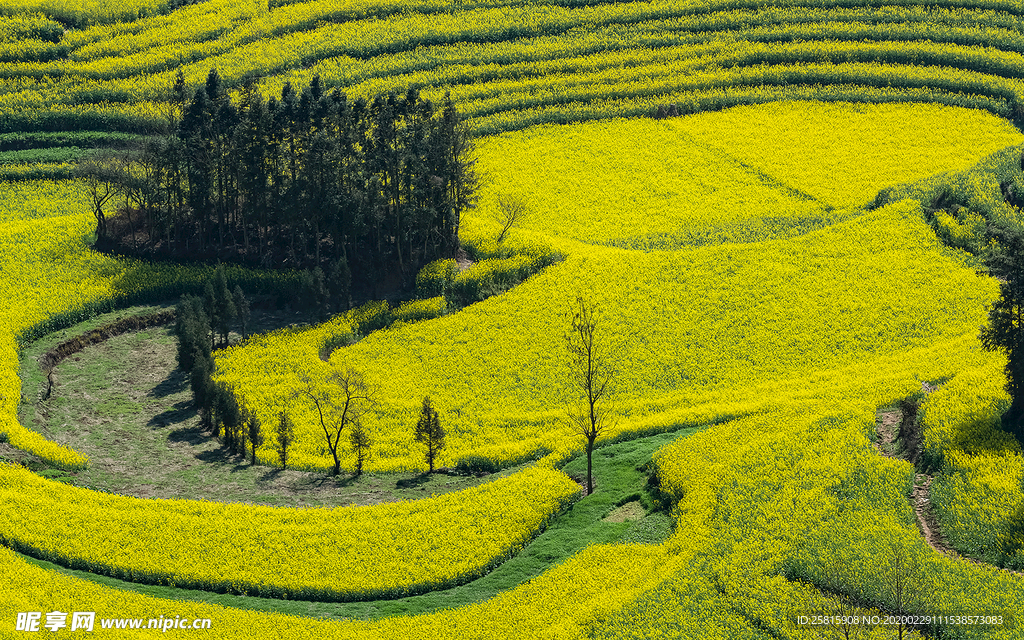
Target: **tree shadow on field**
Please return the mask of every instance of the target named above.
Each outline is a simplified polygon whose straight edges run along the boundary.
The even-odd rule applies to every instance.
[[[240,471],[248,468],[245,455],[239,453],[222,444],[215,449],[204,451],[196,454],[196,459],[204,462],[225,465],[233,465],[232,472]],[[199,428],[194,429],[204,440],[209,437],[202,434]]]
[[[416,488],[426,483],[430,480],[430,473],[421,473],[421,474],[412,478],[398,480],[396,483],[396,488],[405,489]]]
[[[1020,504],[1008,520],[1004,534],[1002,538],[1000,551],[1002,556],[1000,564],[1006,568],[1017,570],[1024,569],[1024,532],[1024,504]]]
[[[147,395],[156,398],[162,398],[185,391],[188,382],[187,375],[178,367],[169,372],[166,378],[149,391]]]
[[[285,469],[274,467],[263,473],[257,478],[257,484],[274,483],[283,473]]]
[[[289,485],[293,490],[300,491],[322,489],[325,485],[329,488],[343,488],[348,487],[355,483],[358,477],[350,474],[334,476],[327,474],[320,475],[307,472],[301,472],[300,477],[294,478],[289,481]],[[284,476],[285,470],[274,466],[261,474],[256,481],[258,485],[274,484],[285,480]]]
[[[193,446],[197,446],[206,442],[209,438],[201,425],[195,425],[176,429],[167,435],[168,442],[175,443],[186,443]],[[196,456],[200,458],[212,452],[202,452]]]
[[[155,415],[147,421],[147,426],[158,429],[187,422],[192,419],[197,415],[197,411],[192,402],[187,403],[178,403],[172,408]],[[182,429],[178,431],[186,431]]]

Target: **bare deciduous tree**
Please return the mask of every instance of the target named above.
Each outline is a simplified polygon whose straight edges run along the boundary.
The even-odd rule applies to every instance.
[[[497,238],[497,242],[501,243],[507,233],[515,224],[520,223],[528,216],[530,212],[526,203],[521,197],[506,194],[498,196],[499,218],[503,225],[502,230]]]
[[[934,585],[924,569],[919,555],[914,553],[901,542],[893,540],[883,560],[881,574],[883,605],[888,611],[898,617],[897,637],[902,640],[908,627],[904,622],[908,615],[925,613],[925,609],[931,606],[934,595]]]
[[[868,629],[862,622],[865,616],[870,616],[871,612],[858,606],[852,598],[844,593],[850,589],[846,569],[846,564],[839,560],[836,555],[826,555],[819,559],[821,590],[811,589],[804,602],[805,610],[816,615],[821,615],[828,624],[814,625],[812,629],[818,637],[833,640],[854,640],[861,637]]]
[[[325,439],[325,443],[333,458],[334,464],[332,475],[340,475],[340,465],[339,444],[344,427],[358,425],[362,417],[374,403],[373,392],[359,372],[349,367],[333,370],[325,383],[319,384],[307,376],[303,378],[305,386],[296,393],[311,400],[316,409],[318,417]]]
[[[89,193],[93,212],[97,222],[97,236],[98,240],[105,240],[107,233],[107,220],[103,207],[117,194],[120,183],[120,175],[118,169],[116,156],[108,150],[103,150],[80,162],[75,168],[74,176],[81,179]]]
[[[605,346],[597,343],[597,323],[594,304],[578,296],[569,329],[565,336],[567,350],[570,385],[583,396],[575,406],[570,407],[569,418],[574,431],[586,439],[587,467],[587,494],[593,493],[592,467],[592,453],[597,437],[610,426],[611,418],[607,401],[611,391],[616,372],[608,357]]]

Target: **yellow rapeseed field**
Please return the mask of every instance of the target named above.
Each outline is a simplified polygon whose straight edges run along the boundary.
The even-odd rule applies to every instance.
[[[663,448],[654,458],[661,489],[674,502],[675,533],[662,545],[594,545],[518,586],[459,609],[374,621],[309,619],[144,596],[44,570],[0,548],[0,636],[23,614],[94,611],[99,618],[211,619],[210,638],[813,638],[819,631],[794,625],[793,612],[829,605],[829,593],[841,593],[873,615],[899,610],[889,586],[902,565],[931,600],[913,603],[910,612],[1011,614],[1023,609],[1021,577],[939,553],[922,540],[909,502],[916,469],[878,454],[872,444],[875,408],[920,392],[923,381],[949,381],[924,402],[922,418],[936,514],[949,542],[961,552],[1019,568],[1023,543],[1020,447],[995,427],[1004,404],[1000,357],[981,351],[976,335],[999,288],[961,249],[973,246],[985,207],[1014,216],[980,161],[1017,165],[1024,137],[1009,121],[1024,116],[1024,3],[1014,0],[873,3],[788,0],[768,6],[737,0],[521,3],[498,0],[209,1],[196,3],[0,0],[0,135],[0,145],[22,145],[21,132],[84,133],[163,136],[174,118],[170,89],[178,73],[194,88],[215,68],[233,93],[252,80],[268,98],[314,78],[355,98],[417,89],[434,101],[449,93],[477,138],[482,186],[478,208],[463,215],[461,236],[487,259],[456,275],[444,263],[422,279],[437,289],[393,309],[378,301],[314,327],[260,336],[217,354],[217,374],[267,424],[284,409],[296,420],[295,467],[327,469],[313,410],[294,391],[346,366],[362,371],[378,402],[364,420],[375,447],[368,471],[425,469],[413,431],[422,397],[430,394],[449,436],[438,465],[478,455],[503,465],[537,459],[528,469],[474,489],[397,504],[312,510],[128,498],[57,484],[19,468],[0,466],[0,539],[6,546],[66,565],[142,581],[285,597],[340,599],[390,597],[458,584],[486,572],[529,541],[578,489],[556,466],[582,449],[564,416],[570,397],[562,352],[568,313],[577,294],[597,302],[600,334],[618,367],[612,424],[599,443],[699,423],[713,426]],[[111,258],[87,248],[94,220],[78,183],[27,178],[68,175],[72,164],[41,162],[6,165],[0,196],[0,434],[12,444],[72,471],[89,463],[84,456],[17,423],[19,345],[33,335],[104,305],[199,286],[211,270]],[[524,270],[555,254],[566,258],[508,291],[451,313],[454,291]],[[970,207],[958,216],[940,212],[931,227],[921,216],[925,192],[946,180]],[[521,198],[529,212],[499,245],[499,197]],[[946,626],[944,636],[1018,639],[1020,630],[999,624],[993,630]],[[396,323],[321,357],[385,310]],[[234,279],[261,282],[293,276],[236,270]],[[157,631],[105,629],[110,637],[150,637]],[[276,464],[271,441],[256,452],[261,464]],[[896,187],[884,207],[864,208],[887,187]],[[861,637],[891,637],[892,629],[877,626]]]
[[[518,551],[544,523],[579,495],[579,486],[561,472],[538,466],[475,488],[420,500],[371,506],[306,509],[263,507],[182,500],[156,501],[104,494],[80,488],[57,487],[59,500],[55,501],[53,484],[28,471],[7,465],[0,467],[0,494],[4,503],[2,543],[68,565],[133,581],[288,599],[323,600],[362,600],[402,596],[456,585],[485,573]]]

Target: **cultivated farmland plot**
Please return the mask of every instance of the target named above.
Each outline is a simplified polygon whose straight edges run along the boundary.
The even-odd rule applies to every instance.
[[[1021,443],[1003,427],[1007,356],[983,348],[979,333],[1011,275],[997,270],[1024,218],[1024,1],[877,1],[323,0],[93,1],[0,0],[0,636],[264,638],[1024,638],[1024,468]],[[566,338],[581,300],[594,311],[599,372],[613,372],[593,452],[571,417],[582,396],[571,375]],[[229,312],[220,285],[252,301],[250,324],[217,327]],[[198,325],[209,356],[177,346]],[[477,176],[472,195],[446,173]]]

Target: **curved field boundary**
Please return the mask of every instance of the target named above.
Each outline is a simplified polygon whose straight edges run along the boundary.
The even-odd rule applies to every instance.
[[[517,554],[491,572],[464,585],[396,599],[346,603],[274,599],[214,593],[174,587],[142,585],[26,557],[31,564],[121,590],[140,592],[170,600],[203,601],[241,609],[256,609],[311,617],[374,620],[391,616],[420,614],[464,606],[491,598],[504,591],[537,578],[591,544],[611,544],[622,540],[643,526],[646,520],[618,523],[605,521],[604,517],[620,503],[635,500],[646,492],[647,470],[653,451],[675,440],[692,434],[696,430],[684,429],[609,445],[596,450],[594,458],[595,481],[600,490],[575,502],[572,508],[555,516],[538,535]],[[578,457],[563,466],[563,471],[575,477],[585,472],[586,458]],[[659,512],[650,517],[664,517],[664,512]]]
[[[175,320],[175,310],[172,309],[148,314],[138,315],[121,319],[64,341],[48,351],[39,358],[39,365],[44,372],[48,372],[62,360],[90,345],[97,344],[117,335],[146,328],[170,323]]]
[[[0,515],[4,523],[0,541],[16,550],[62,564],[133,581],[279,598],[342,601],[400,597],[461,584],[483,575],[515,554],[553,517],[579,496],[579,485],[557,470],[537,466],[479,487],[417,501],[355,507],[296,509],[182,500],[154,501],[107,494],[51,483],[22,468],[0,465],[0,498],[6,506]]]
[[[17,84],[35,77],[31,91],[9,92],[0,99],[0,130],[101,128],[116,131],[155,131],[165,120],[160,107],[179,68],[189,85],[200,84],[210,67],[217,67],[228,87],[256,74],[272,76],[262,83],[265,93],[276,94],[284,80],[302,84],[315,72],[321,73],[327,87],[339,87],[358,95],[419,87],[430,93],[451,89],[463,95],[465,114],[480,119],[532,108],[574,107],[568,121],[631,114],[606,103],[602,109],[588,108],[604,101],[634,99],[644,102],[638,113],[651,113],[657,104],[671,102],[679,92],[792,85],[862,85],[879,89],[901,88],[906,100],[949,100],[935,91],[955,94],[960,104],[985,108],[1007,117],[1019,116],[1024,92],[1019,86],[1024,41],[1019,31],[1019,3],[947,3],[933,9],[917,3],[792,3],[760,11],[751,2],[717,4],[709,15],[690,3],[652,7],[647,3],[589,3],[585,6],[518,7],[513,27],[509,22],[511,7],[496,3],[470,4],[455,12],[393,14],[381,17],[352,6],[352,19],[316,25],[316,20],[338,9],[321,3],[291,4],[262,16],[246,16],[212,41],[135,50],[130,43],[146,35],[145,22],[120,27],[116,41],[129,48],[88,60],[0,64],[0,73]],[[531,86],[528,67],[543,62],[553,64],[538,86]],[[827,60],[836,67],[809,74],[784,65],[819,65]],[[189,6],[179,12],[182,20],[200,23],[203,10]],[[709,99],[682,111],[720,108],[729,104]],[[849,61],[887,67],[882,73],[866,68],[843,70]],[[691,73],[705,77],[694,84],[670,80]],[[495,118],[477,132],[489,133],[506,118]],[[411,77],[402,75],[403,59],[415,67]],[[678,58],[674,62],[652,61],[651,54]],[[859,100],[874,101],[872,90],[861,90]],[[693,57],[672,47],[694,47]],[[729,53],[698,52],[712,46]],[[166,15],[160,29],[171,29]],[[159,30],[150,35],[160,44]]]

